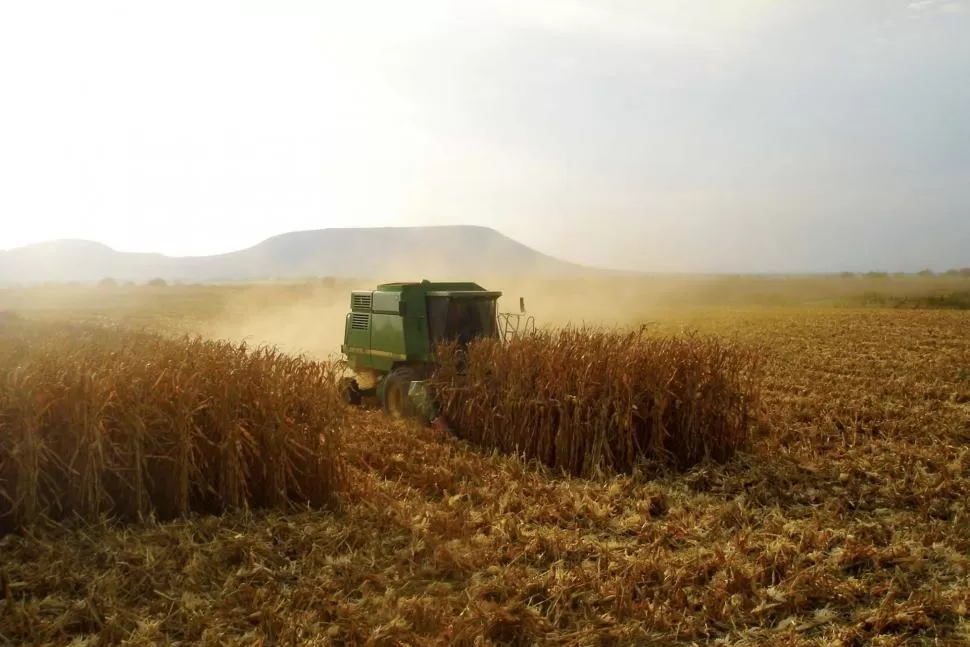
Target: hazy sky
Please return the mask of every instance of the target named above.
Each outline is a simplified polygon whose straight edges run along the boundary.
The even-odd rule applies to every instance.
[[[92,238],[122,250],[188,255],[232,251],[286,230],[410,224],[487,224],[542,251],[574,261],[646,270],[788,271],[970,265],[970,2],[869,0],[704,0],[495,0],[472,3],[441,0],[331,2],[287,0],[89,1],[10,0],[0,5],[0,249],[53,238]]]

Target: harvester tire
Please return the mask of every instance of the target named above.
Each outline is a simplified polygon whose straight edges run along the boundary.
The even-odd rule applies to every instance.
[[[385,414],[395,419],[413,418],[417,415],[408,394],[409,383],[417,379],[415,371],[408,367],[399,367],[386,376],[381,387],[383,392],[382,403]]]

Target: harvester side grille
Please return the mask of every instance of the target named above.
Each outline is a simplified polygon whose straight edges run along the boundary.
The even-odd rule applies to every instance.
[[[372,295],[368,294],[363,295],[352,295],[352,309],[367,310],[371,310],[373,301]]]
[[[354,313],[351,316],[351,328],[355,330],[369,330],[370,314]]]

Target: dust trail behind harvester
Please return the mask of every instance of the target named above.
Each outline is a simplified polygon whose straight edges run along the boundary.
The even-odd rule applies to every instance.
[[[663,300],[662,290],[641,280],[618,280],[595,278],[552,279],[526,276],[505,277],[457,276],[442,271],[425,276],[413,276],[413,272],[404,270],[400,274],[369,279],[339,280],[332,286],[316,283],[254,286],[239,291],[226,298],[222,315],[206,323],[200,332],[206,336],[259,345],[272,345],[289,354],[305,354],[314,359],[323,360],[339,358],[346,316],[350,307],[350,292],[355,289],[373,289],[378,283],[405,280],[471,280],[504,293],[498,305],[501,312],[518,312],[519,297],[523,297],[529,314],[534,315],[537,328],[587,324],[599,326],[634,326],[649,318]]]
[[[204,325],[200,333],[206,336],[234,341],[244,341],[253,346],[268,345],[277,347],[285,353],[294,355],[303,354],[315,360],[338,359],[343,336],[345,316],[349,309],[349,293],[359,285],[339,284],[333,287],[310,285],[289,290],[262,286],[245,290],[227,300],[223,314]]]

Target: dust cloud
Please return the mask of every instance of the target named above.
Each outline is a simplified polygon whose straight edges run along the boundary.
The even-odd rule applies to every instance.
[[[382,282],[416,280],[473,280],[488,289],[504,292],[499,301],[499,312],[519,313],[519,297],[524,298],[528,316],[533,316],[536,328],[559,327],[569,325],[590,325],[598,327],[622,327],[639,325],[657,312],[663,301],[665,291],[642,281],[589,279],[550,279],[542,277],[440,277],[433,275],[414,277],[404,272],[396,275],[349,281],[341,280],[333,287],[314,284],[283,286],[256,286],[240,290],[226,298],[220,315],[204,324],[201,335],[256,345],[274,346],[289,354],[304,354],[316,360],[340,359],[346,314],[350,311],[350,292],[355,289],[372,289]]]
[[[538,328],[556,328],[565,326],[622,327],[637,325],[654,314],[664,301],[663,294],[642,281],[634,282],[596,278],[549,279],[544,277],[517,277],[513,279],[496,279],[488,286],[503,291],[503,296],[499,303],[500,310],[507,312],[518,312],[518,298],[524,298],[527,313],[533,317]]]
[[[273,346],[288,354],[306,356],[316,360],[341,359],[340,346],[343,340],[345,318],[350,309],[350,292],[364,285],[342,285],[338,288],[312,285],[288,289],[274,286],[264,286],[242,290],[225,301],[221,315],[205,323],[199,332],[208,337],[246,343],[252,346]]]
[[[18,313],[32,319],[66,319],[96,323],[117,323],[181,334],[185,332],[257,346],[273,346],[286,353],[322,361],[344,359],[340,351],[352,289],[372,289],[384,281],[473,280],[487,289],[502,291],[498,312],[519,312],[519,297],[525,299],[526,311],[538,329],[588,325],[598,328],[633,328],[654,322],[681,321],[688,310],[815,302],[874,289],[887,290],[888,283],[860,278],[852,281],[821,277],[780,277],[581,275],[559,278],[522,274],[515,276],[462,276],[443,268],[434,272],[425,267],[417,276],[413,268],[371,278],[299,281],[295,282],[154,287],[117,285],[113,287],[66,285],[0,289],[0,310]],[[927,289],[923,282],[895,282],[895,291]]]

